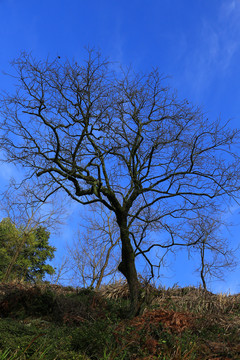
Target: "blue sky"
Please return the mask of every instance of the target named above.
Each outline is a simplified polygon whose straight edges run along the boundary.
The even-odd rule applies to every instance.
[[[90,1],[82,0],[44,0],[40,1],[21,0],[0,0],[0,89],[10,89],[12,85],[3,72],[11,72],[10,62],[23,50],[30,52],[36,57],[41,58],[60,56],[81,61],[86,46],[99,48],[105,56],[109,56],[111,60],[127,65],[131,64],[136,71],[150,71],[152,67],[159,67],[160,71],[169,76],[169,85],[178,90],[179,95],[202,107],[210,119],[221,118],[225,120],[231,118],[233,127],[240,126],[240,18],[240,0],[128,0],[94,0]],[[192,265],[182,253],[178,259],[172,259],[172,270],[168,269],[162,283],[167,286],[176,283],[180,285],[196,284],[200,281],[192,272]],[[234,272],[227,276],[225,282],[212,283],[211,288],[215,291],[223,291],[240,292],[240,273],[239,268]],[[74,229],[72,225],[77,223],[76,219],[70,218],[66,226],[61,229],[61,234],[51,239],[58,248],[58,257],[63,253],[65,240],[73,236]],[[239,211],[236,206],[233,212],[228,214],[229,218],[239,224],[231,230],[231,240],[234,245],[238,245],[240,229]],[[1,165],[0,176],[0,186],[4,186],[16,171],[9,165]]]

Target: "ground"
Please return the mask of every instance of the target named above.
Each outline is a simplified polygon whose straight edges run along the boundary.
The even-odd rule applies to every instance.
[[[184,359],[209,360],[240,360],[240,294],[231,296],[223,294],[216,295],[202,289],[193,287],[165,289],[157,289],[153,286],[142,283],[141,288],[141,298],[142,306],[140,315],[132,319],[127,319],[125,315],[128,304],[128,290],[124,281],[104,286],[98,291],[46,284],[33,285],[13,283],[0,285],[0,360],[25,359],[63,359],[130,360],[147,359],[178,360]]]

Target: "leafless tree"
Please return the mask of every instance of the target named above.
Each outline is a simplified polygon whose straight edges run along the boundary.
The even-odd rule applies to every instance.
[[[100,203],[114,213],[119,230],[121,242],[121,261],[117,269],[126,277],[130,291],[130,315],[137,314],[139,307],[139,285],[135,262],[136,253],[141,254],[147,261],[149,252],[158,247],[168,248],[179,245],[195,245],[200,239],[195,238],[190,241],[184,236],[187,219],[195,218],[201,209],[212,211],[222,206],[221,198],[237,196],[239,188],[239,161],[232,147],[239,139],[239,131],[230,129],[219,120],[212,122],[196,107],[190,104],[186,100],[182,101],[165,85],[165,81],[158,71],[154,70],[148,74],[136,74],[131,69],[113,72],[111,64],[95,51],[89,50],[86,62],[79,63],[59,60],[38,61],[23,53],[13,64],[16,70],[16,94],[3,94],[1,102],[1,126],[3,134],[0,143],[8,161],[23,165],[29,181],[38,176],[43,201],[62,189],[74,200],[82,204]],[[144,228],[148,234],[155,231],[155,243],[143,248]],[[134,230],[140,223],[142,228],[141,237],[136,236]]]
[[[107,211],[102,205],[98,206],[91,206],[91,213],[87,215],[82,215],[77,236],[77,240],[68,244],[67,248],[68,250],[69,260],[73,274],[73,278],[77,285],[82,285],[85,287],[94,287],[98,290],[105,277],[112,278],[116,272],[120,257],[119,247],[120,239],[119,232],[112,212]]]
[[[237,264],[235,255],[236,249],[235,250],[231,247],[227,238],[223,234],[223,230],[228,230],[223,217],[222,218],[219,213],[217,218],[216,214],[205,215],[201,214],[198,219],[191,222],[188,234],[195,233],[195,237],[200,239],[197,244],[189,249],[190,256],[193,253],[197,254],[200,258],[199,265],[196,269],[196,272],[200,274],[202,284],[204,289],[207,290],[207,279],[215,278],[221,280],[223,279],[226,271],[233,270]]]
[[[52,266],[53,266],[55,271],[54,274],[49,275],[48,280],[49,278],[50,283],[57,285],[62,284],[66,284],[66,280],[68,282],[70,278],[71,266],[68,256],[62,256],[62,257],[60,260],[58,257],[57,261],[53,261]]]

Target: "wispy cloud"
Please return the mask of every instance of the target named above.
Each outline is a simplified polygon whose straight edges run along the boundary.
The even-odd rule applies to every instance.
[[[3,151],[0,151],[0,187],[2,187],[3,183],[7,183],[12,179],[10,178],[14,178],[18,180],[22,178],[22,172],[16,166],[11,163],[4,162],[5,158]]]
[[[16,169],[12,164],[2,163],[0,165],[0,184],[1,182],[1,181],[6,182],[10,181],[10,179],[16,175]]]
[[[240,1],[238,0],[224,0],[222,3],[219,14],[222,19],[227,19],[230,17],[236,21],[238,21],[240,16]]]
[[[218,16],[218,25],[219,29],[218,31],[220,40],[223,47],[223,52],[225,56],[225,61],[222,62],[223,67],[226,68],[231,64],[232,59],[236,53],[240,48],[240,0],[236,0],[228,1],[230,0],[225,0],[220,8]]]
[[[223,0],[216,9],[216,14],[213,19],[207,12],[201,23],[195,45],[188,49],[188,54],[185,69],[185,75],[188,79],[188,81],[193,81],[194,85],[194,91],[197,96],[204,92],[209,85],[219,76],[224,77],[231,71],[231,66],[236,54],[240,49],[240,0]]]

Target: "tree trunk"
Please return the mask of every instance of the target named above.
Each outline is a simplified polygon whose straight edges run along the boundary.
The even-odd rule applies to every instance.
[[[139,283],[135,263],[135,257],[133,249],[130,241],[129,232],[127,225],[127,219],[118,219],[118,223],[120,228],[120,232],[122,247],[122,260],[117,269],[126,277],[129,288],[130,294],[130,307],[128,316],[133,317],[137,315],[139,311],[140,306],[139,299]]]
[[[97,291],[100,287],[104,274],[104,272],[108,264],[110,256],[110,253],[112,249],[115,246],[112,246],[108,249],[105,261],[103,267],[101,268],[100,275],[97,281],[97,283],[95,288]]]
[[[205,273],[204,275],[205,267],[205,242],[203,242],[201,250],[201,270],[200,274],[204,290],[206,291],[207,289],[205,278]]]

